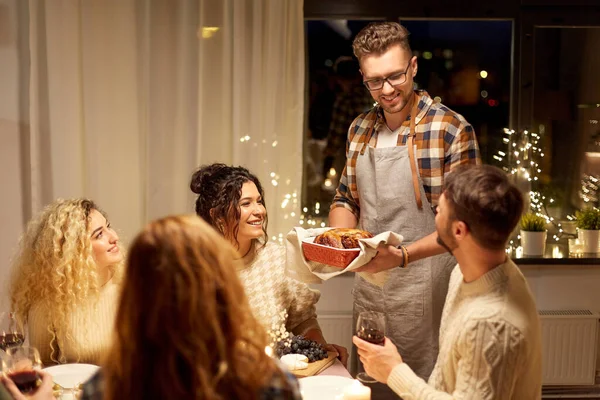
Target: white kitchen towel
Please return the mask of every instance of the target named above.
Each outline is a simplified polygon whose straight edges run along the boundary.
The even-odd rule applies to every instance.
[[[390,245],[399,246],[403,241],[403,236],[390,231],[381,233],[369,239],[359,239],[360,253],[345,269],[339,268],[316,262],[306,260],[302,248],[302,241],[311,237],[315,237],[324,232],[334,228],[328,227],[323,228],[305,229],[299,227],[295,227],[286,235],[286,243],[287,271],[290,276],[300,281],[307,283],[321,283],[324,281],[346,272],[350,272],[369,262],[377,253],[377,248],[380,244],[385,243]],[[388,279],[389,271],[384,271],[376,274],[365,272],[358,273],[362,278],[375,285],[382,287]]]

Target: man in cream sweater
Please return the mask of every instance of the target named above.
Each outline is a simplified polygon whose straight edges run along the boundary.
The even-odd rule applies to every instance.
[[[391,340],[386,338],[384,346],[373,345],[354,336],[353,341],[368,374],[388,386],[404,400],[428,399],[540,399],[542,374],[540,323],[535,303],[527,282],[518,268],[506,254],[505,246],[523,211],[523,198],[518,189],[510,183],[505,173],[499,169],[488,165],[461,166],[447,176],[444,192],[440,198],[435,222],[439,242],[459,261],[452,274],[441,321],[438,358],[428,382],[420,379],[404,361]]]

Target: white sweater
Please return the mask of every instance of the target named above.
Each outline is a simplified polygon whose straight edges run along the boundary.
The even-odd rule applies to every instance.
[[[513,261],[509,260],[473,282],[465,283],[459,265],[455,267],[451,277],[440,329],[440,350],[436,364],[427,383],[417,376],[405,362],[394,368],[388,379],[388,385],[405,400],[428,399],[503,399],[541,399],[542,364],[540,323],[534,300],[524,276]]]
[[[33,306],[28,315],[28,328],[30,345],[38,349],[44,366],[60,363],[83,363],[98,364],[111,343],[115,317],[117,312],[119,296],[119,286],[110,280],[100,291],[97,302],[91,301],[86,305],[79,305],[68,317],[67,324],[73,338],[73,341],[67,345],[63,337],[58,338],[61,347],[54,344],[55,352],[51,359],[51,353],[50,342],[53,336],[48,329],[52,329],[52,322],[49,318],[47,310],[44,306],[40,305]]]
[[[312,329],[320,329],[317,321],[316,304],[320,297],[320,292],[311,289],[305,284],[287,276],[286,267],[285,247],[276,244],[268,241],[265,246],[259,247],[254,246],[240,265],[238,272],[254,315],[268,331],[284,325],[287,331],[296,334],[302,334]],[[287,312],[287,318],[283,317],[282,312]]]

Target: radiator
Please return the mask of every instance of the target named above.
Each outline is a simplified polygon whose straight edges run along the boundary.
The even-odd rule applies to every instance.
[[[541,322],[542,338],[543,385],[592,385],[595,381],[598,335],[598,324],[599,314],[587,310],[540,310],[539,314]]]

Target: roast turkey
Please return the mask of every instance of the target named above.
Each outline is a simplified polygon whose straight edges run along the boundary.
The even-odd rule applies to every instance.
[[[359,244],[358,240],[362,238],[372,238],[373,236],[371,233],[363,230],[350,228],[334,228],[319,235],[315,238],[314,243],[332,247],[342,249],[348,249],[359,248]]]

